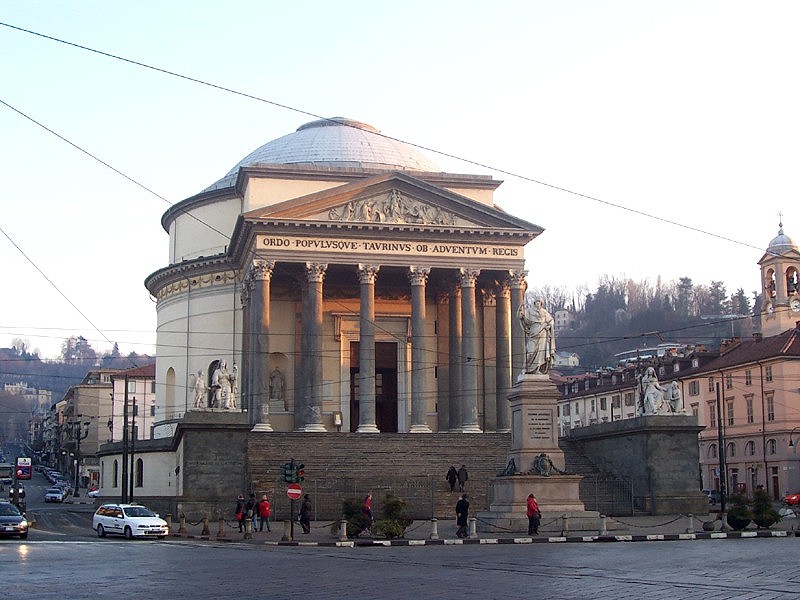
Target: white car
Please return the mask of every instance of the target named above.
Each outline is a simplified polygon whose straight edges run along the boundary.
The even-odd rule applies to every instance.
[[[52,487],[46,490],[44,498],[45,502],[55,502],[59,503],[64,501],[65,496],[64,491],[58,487]]]
[[[118,534],[130,539],[137,537],[156,537],[163,540],[169,533],[168,524],[156,514],[144,506],[136,504],[111,504],[102,504],[93,515],[92,526],[99,537],[104,537],[108,534]]]

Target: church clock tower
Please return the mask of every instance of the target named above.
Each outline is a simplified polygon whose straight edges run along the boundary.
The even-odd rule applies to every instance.
[[[761,332],[764,337],[774,336],[794,327],[796,322],[800,319],[800,293],[798,275],[800,267],[800,252],[792,240],[784,234],[781,221],[778,235],[770,243],[765,254],[760,260],[762,288],[761,325]]]

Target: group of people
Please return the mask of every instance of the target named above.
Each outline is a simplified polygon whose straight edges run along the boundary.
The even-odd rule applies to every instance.
[[[464,538],[468,537],[468,531],[469,503],[467,493],[462,494],[455,507],[457,531],[456,536],[460,538]],[[538,531],[541,521],[541,513],[535,495],[531,492],[526,499],[526,515],[528,519],[528,535],[538,535]]]
[[[265,525],[268,532],[271,532],[270,515],[271,517],[271,506],[266,494],[262,495],[261,499],[257,501],[255,493],[251,493],[249,499],[245,500],[244,495],[239,495],[236,503],[235,512],[240,534],[245,532],[248,518],[252,521],[253,531],[257,531],[263,532]]]
[[[463,463],[457,471],[454,465],[450,466],[446,474],[445,478],[448,482],[450,486],[450,492],[454,491],[456,483],[458,483],[460,492],[466,492],[466,483],[468,479],[468,471]]]

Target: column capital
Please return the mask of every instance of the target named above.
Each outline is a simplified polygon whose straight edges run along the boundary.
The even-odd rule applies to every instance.
[[[408,274],[409,280],[412,286],[423,286],[426,284],[431,268],[411,265],[409,268]]]
[[[514,289],[524,289],[527,285],[525,278],[527,277],[528,271],[509,270],[507,280],[510,287]]]
[[[378,273],[380,269],[380,265],[371,265],[358,263],[358,272],[359,282],[362,284],[374,284]]]
[[[316,263],[306,262],[305,265],[308,283],[313,283],[315,282],[319,283],[323,282],[328,265],[325,263]]]
[[[480,273],[480,269],[474,269],[460,268],[458,273],[459,283],[461,287],[474,287],[476,283],[478,277]]]
[[[270,280],[275,266],[275,261],[262,259],[256,259],[252,261],[250,268],[251,276],[253,280],[258,281]]]
[[[486,288],[481,290],[481,295],[482,301],[484,306],[495,306],[497,298],[496,290],[493,288]]]
[[[498,299],[503,299],[510,298],[511,293],[510,282],[507,280],[502,280],[497,282],[494,291],[495,294]]]

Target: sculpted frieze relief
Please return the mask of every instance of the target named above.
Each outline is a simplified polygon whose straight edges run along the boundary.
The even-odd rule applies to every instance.
[[[446,226],[455,225],[456,217],[454,213],[412,198],[405,197],[399,190],[392,190],[384,196],[352,200],[342,207],[331,209],[328,214],[329,219],[336,221],[412,224],[442,225]]]
[[[236,279],[235,271],[222,271],[224,272],[211,273],[183,278],[166,285],[158,291],[157,300],[160,301],[175,295],[186,293],[189,289],[193,290],[216,286],[232,284]]]

